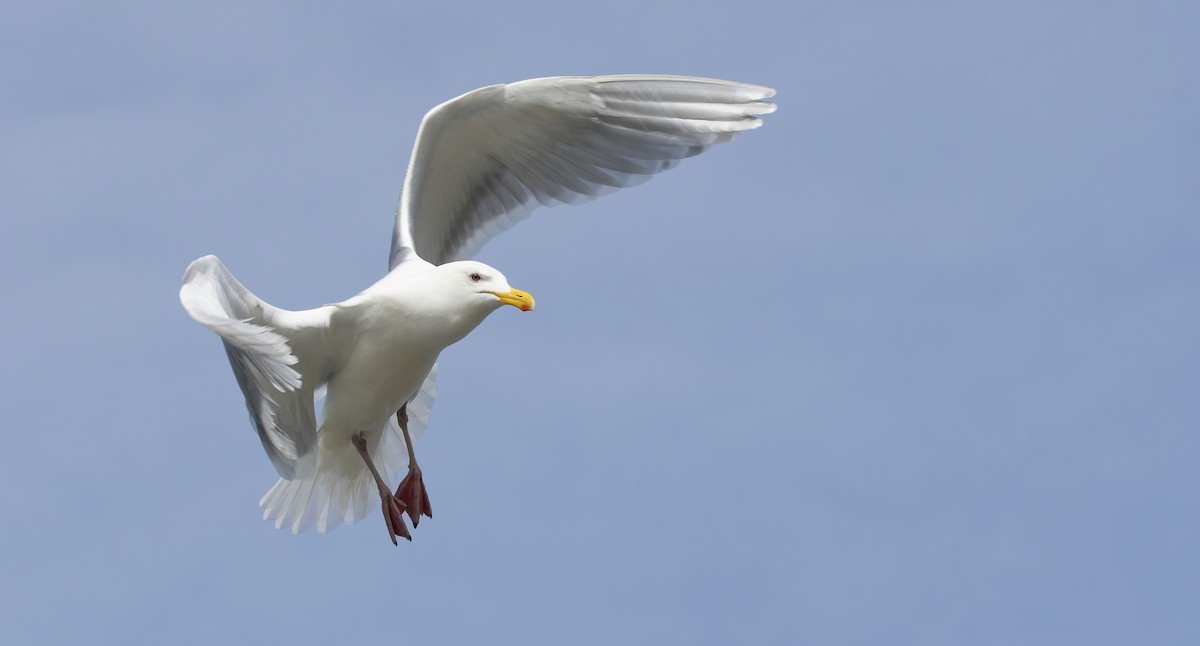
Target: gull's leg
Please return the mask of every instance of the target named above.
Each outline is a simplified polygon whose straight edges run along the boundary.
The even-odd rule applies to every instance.
[[[424,485],[421,471],[416,460],[412,440],[407,427],[408,419],[406,404],[397,411],[397,420],[403,433],[409,456],[409,472],[400,484],[394,496],[407,504],[407,512],[411,519],[414,528],[418,525],[420,515],[432,518],[432,511],[427,492]]]
[[[403,520],[403,509],[405,502],[393,496],[372,461],[367,450],[366,442],[361,433],[352,436],[352,442],[369,469],[376,482],[382,502],[382,511],[391,541],[398,546],[397,534],[411,541],[411,536]]]

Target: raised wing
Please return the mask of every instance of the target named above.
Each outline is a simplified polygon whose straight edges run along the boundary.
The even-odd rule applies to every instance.
[[[775,111],[775,104],[762,101],[775,93],[769,88],[720,80],[677,76],[628,75],[595,77],[550,77],[481,88],[436,107],[426,115],[420,127],[398,209],[390,261],[391,268],[415,256],[436,264],[467,258],[493,236],[528,215],[534,207],[586,201],[613,190],[638,183],[746,130],[762,125],[757,116]]]
[[[267,304],[244,287],[214,255],[195,260],[187,269],[180,292],[181,303],[192,318],[218,333],[222,339],[236,379],[243,392],[251,420],[268,455],[281,477],[288,479],[305,477],[315,471],[317,438],[314,405],[314,392],[322,383],[326,368],[319,352],[319,337],[329,324],[332,308],[328,307],[300,312],[283,310]],[[304,358],[303,374],[297,370],[298,356]]]

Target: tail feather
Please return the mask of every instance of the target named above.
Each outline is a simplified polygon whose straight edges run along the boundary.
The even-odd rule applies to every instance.
[[[365,518],[378,504],[371,498],[376,489],[372,478],[351,446],[347,446],[343,455],[333,454],[326,464],[327,456],[323,451],[314,477],[292,480],[280,479],[268,490],[258,504],[264,509],[264,520],[272,521],[277,529],[288,527],[294,535],[313,527],[322,533],[343,525],[351,525]],[[372,459],[388,483],[398,484],[398,478],[407,466],[407,448],[397,421],[392,416],[372,452]],[[424,431],[436,396],[436,364],[426,379],[419,393],[408,405],[409,430],[415,442]]]

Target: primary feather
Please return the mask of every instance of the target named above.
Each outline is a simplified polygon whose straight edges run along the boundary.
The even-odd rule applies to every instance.
[[[719,80],[676,76],[626,75],[597,77],[551,77],[480,88],[436,107],[422,120],[398,207],[390,263],[391,268],[414,255],[436,264],[469,257],[491,237],[520,220],[538,206],[582,202],[618,188],[636,184],[713,145],[731,140],[737,133],[762,125],[758,116],[772,112],[775,106],[762,100],[775,94],[770,88]]]

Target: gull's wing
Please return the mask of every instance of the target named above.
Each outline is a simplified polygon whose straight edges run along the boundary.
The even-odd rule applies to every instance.
[[[480,88],[436,107],[425,116],[419,130],[398,209],[390,261],[391,268],[415,255],[435,264],[469,257],[489,238],[512,225],[538,206],[581,202],[618,188],[636,184],[715,144],[731,140],[738,132],[762,125],[757,116],[775,111],[774,104],[762,101],[775,93],[769,88],[720,80],[675,76],[629,75],[594,77],[551,77]]]
[[[314,405],[314,390],[322,385],[328,371],[320,337],[328,329],[332,307],[298,312],[287,311],[267,304],[244,287],[214,255],[195,260],[185,272],[179,298],[190,317],[220,334],[237,381],[243,392],[251,420],[270,459],[283,479],[304,477],[315,469],[317,438]]]

